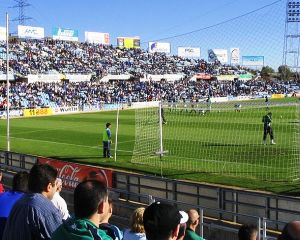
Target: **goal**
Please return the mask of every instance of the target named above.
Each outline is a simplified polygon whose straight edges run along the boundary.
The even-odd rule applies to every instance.
[[[300,143],[299,138],[299,101],[293,99],[284,101],[273,101],[267,106],[263,101],[223,102],[208,104],[204,101],[196,103],[167,103],[163,105],[166,124],[160,126],[161,115],[159,113],[159,106],[147,108],[137,109],[135,113],[136,135],[132,162],[152,166],[189,172],[203,172],[222,175],[271,180],[295,180],[299,178]],[[263,141],[263,126],[262,119],[268,112],[272,112],[272,127],[274,132],[276,145],[272,145],[268,134],[266,145]],[[167,154],[160,154],[162,149],[167,150]],[[162,142],[160,138],[162,133]]]

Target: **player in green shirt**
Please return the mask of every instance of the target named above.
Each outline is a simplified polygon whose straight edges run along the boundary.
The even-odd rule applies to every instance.
[[[112,142],[112,136],[110,128],[111,128],[111,123],[106,123],[106,127],[103,132],[103,156],[104,158],[109,157],[107,158],[112,158],[110,151],[110,147]]]
[[[264,125],[263,142],[265,145],[266,143],[267,136],[268,134],[270,135],[271,143],[272,145],[277,144],[274,141],[274,137],[273,130],[271,126],[272,122],[272,114],[270,111],[267,115],[263,116],[262,121]]]

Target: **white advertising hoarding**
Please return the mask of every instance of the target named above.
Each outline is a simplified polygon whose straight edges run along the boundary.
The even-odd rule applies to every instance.
[[[170,43],[156,42],[149,42],[149,52],[152,53],[156,52],[163,53],[169,53],[171,52],[171,48]]]
[[[4,27],[0,27],[0,41],[6,41],[6,28]]]
[[[178,56],[188,58],[200,58],[200,48],[190,47],[178,47]]]
[[[242,56],[242,62],[243,66],[263,66],[264,64],[264,56]]]
[[[40,27],[36,27],[28,26],[18,25],[18,37],[21,38],[41,39],[44,38],[44,28]]]
[[[239,64],[240,60],[240,49],[238,48],[232,48],[230,49],[231,57],[231,64]]]
[[[227,63],[228,61],[228,53],[227,49],[212,49],[208,50],[208,60],[209,62],[220,61],[222,63]]]
[[[85,32],[85,41],[89,43],[102,44],[109,45],[110,43],[109,33],[93,32]]]

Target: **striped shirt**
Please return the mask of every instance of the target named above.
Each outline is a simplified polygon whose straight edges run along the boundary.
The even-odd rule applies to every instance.
[[[37,193],[29,193],[31,194],[26,194],[18,201],[16,203],[12,209],[6,224],[2,240],[28,240],[51,239],[52,234],[62,223],[62,217],[58,209],[56,209],[52,202],[41,194]]]

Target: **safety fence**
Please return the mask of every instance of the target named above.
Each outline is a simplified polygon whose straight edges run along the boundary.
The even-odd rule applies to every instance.
[[[277,234],[281,231],[287,222],[298,219],[300,214],[300,199],[294,197],[284,196],[273,194],[255,192],[191,182],[180,181],[157,177],[124,172],[120,171],[110,170],[112,173],[112,185],[110,189],[114,204],[114,210],[113,221],[119,225],[124,227],[128,227],[128,220],[132,212],[136,207],[145,206],[154,201],[166,201],[176,204],[179,209],[186,210],[194,208],[200,212],[201,223],[197,233],[209,239],[218,239],[221,235],[223,239],[236,239],[238,229],[241,224],[256,224],[259,230],[259,239],[275,239]],[[11,180],[14,173],[21,170],[29,171],[32,166],[39,160],[40,157],[4,151],[0,153],[0,167],[4,174],[4,182],[7,186],[11,186]],[[62,192],[65,198],[71,211],[73,204],[73,188],[66,189]],[[78,178],[71,179],[67,175],[61,176],[63,181],[69,181],[78,182]],[[47,159],[48,163],[51,164],[51,159]]]

